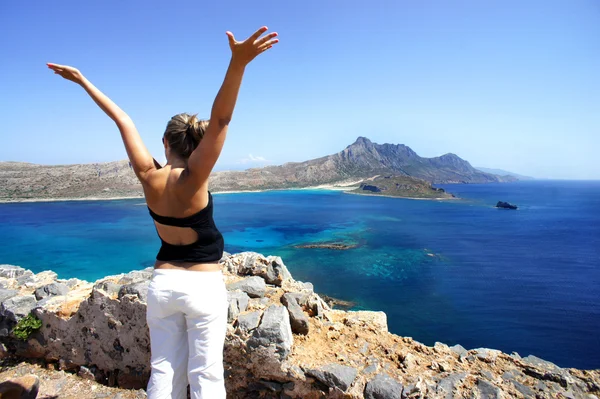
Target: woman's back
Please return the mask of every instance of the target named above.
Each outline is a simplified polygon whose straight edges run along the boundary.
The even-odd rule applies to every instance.
[[[224,246],[223,237],[216,226],[213,217],[213,205],[212,196],[206,188],[206,183],[201,185],[199,189],[189,189],[194,187],[193,182],[186,179],[187,174],[186,169],[166,167],[155,172],[151,179],[151,183],[144,187],[149,211],[153,219],[162,244],[157,257],[156,267],[182,268],[197,267],[205,269],[202,264],[217,262],[222,257]]]

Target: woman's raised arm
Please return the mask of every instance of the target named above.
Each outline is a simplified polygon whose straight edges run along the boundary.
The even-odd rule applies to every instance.
[[[48,63],[47,66],[57,74],[66,79],[74,82],[82,86],[89,95],[96,103],[116,124],[120,132],[130,161],[136,175],[140,181],[144,182],[149,172],[156,168],[154,159],[150,154],[143,142],[133,122],[130,117],[109,98],[98,89],[88,80],[81,73],[78,69],[68,66]]]
[[[228,126],[234,110],[246,65],[252,61],[256,56],[269,49],[278,41],[276,32],[260,37],[267,31],[267,27],[262,27],[246,40],[239,42],[235,40],[234,36],[231,32],[227,32],[232,55],[223,83],[213,103],[209,124],[205,133],[197,148],[192,153],[188,161],[188,167],[189,175],[198,186],[202,185],[207,182],[210,174],[221,152],[226,136]]]

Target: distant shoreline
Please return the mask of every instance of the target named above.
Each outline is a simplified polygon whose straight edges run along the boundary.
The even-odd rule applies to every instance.
[[[19,203],[50,202],[73,201],[94,201],[113,200],[136,199],[145,199],[145,196],[120,196],[118,197],[75,197],[53,198],[26,198],[4,199],[0,199],[0,204]],[[289,188],[280,188],[256,190],[241,190],[211,191],[211,193],[216,195],[221,194],[253,193],[272,191],[305,190],[316,189],[338,191],[345,191],[353,189],[357,187],[353,181],[350,185],[323,185],[307,187]]]
[[[8,204],[9,203],[22,203],[45,202],[78,201],[95,201],[112,200],[135,199],[144,199],[144,196],[123,196],[121,197],[80,197],[51,198],[29,198],[7,199],[0,199],[0,203]]]
[[[366,193],[350,192],[344,192],[344,194],[349,194],[365,196],[380,197],[394,198],[403,199],[419,200],[440,201],[455,200],[459,200],[462,199],[458,197],[446,198],[432,198],[416,197],[396,196],[390,195],[370,194]]]

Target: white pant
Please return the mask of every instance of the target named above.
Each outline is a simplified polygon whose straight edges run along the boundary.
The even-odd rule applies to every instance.
[[[172,269],[155,269],[148,289],[147,310],[147,323],[150,331],[151,347],[151,376],[148,384],[147,393],[149,399],[186,399],[188,382],[192,399],[221,399],[226,397],[224,382],[223,351],[227,325],[227,312],[228,304],[226,287],[221,271],[209,272]]]

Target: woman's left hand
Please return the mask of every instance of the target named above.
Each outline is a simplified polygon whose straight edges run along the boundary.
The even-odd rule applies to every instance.
[[[245,65],[251,62],[256,56],[269,49],[280,40],[274,38],[278,35],[275,31],[262,37],[261,36],[267,31],[268,27],[262,27],[248,38],[241,42],[236,40],[232,32],[226,32],[227,36],[228,36],[230,48],[232,52],[232,59]]]
[[[55,74],[59,75],[65,79],[72,81],[78,84],[82,83],[84,78],[80,71],[74,67],[49,63],[47,65],[49,69],[53,70]]]

